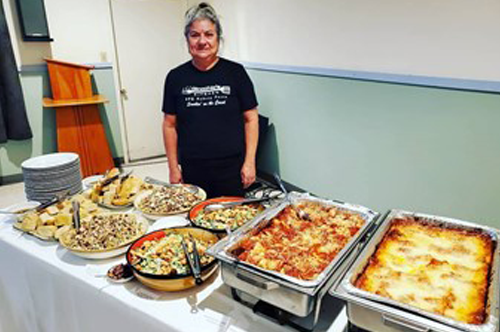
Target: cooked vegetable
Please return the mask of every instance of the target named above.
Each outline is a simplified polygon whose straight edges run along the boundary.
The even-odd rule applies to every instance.
[[[202,209],[196,216],[194,221],[199,226],[216,230],[224,230],[228,225],[233,230],[241,226],[255,217],[259,213],[264,210],[263,206],[258,204],[248,204],[246,205],[241,205],[207,212]]]
[[[165,236],[156,241],[146,241],[138,248],[131,250],[132,258],[132,262],[139,261],[133,266],[139,271],[146,273],[161,275],[181,275],[189,273],[190,269],[185,256],[181,243],[184,235],[172,232],[166,232]],[[205,253],[206,249],[215,243],[194,238],[200,258],[201,266],[207,265],[215,259]],[[191,239],[185,238],[189,253],[192,253],[193,247]]]
[[[201,192],[194,194],[182,186],[170,187],[157,186],[152,190],[150,194],[143,198],[139,203],[139,208],[142,212],[152,214],[173,214],[179,212],[179,213],[188,210],[198,203],[203,199]]]
[[[106,250],[117,248],[141,236],[145,231],[141,223],[137,221],[137,215],[130,213],[110,213],[92,216],[81,221],[81,227],[77,230],[73,229],[69,231],[61,236],[61,241],[67,248],[87,251]]]

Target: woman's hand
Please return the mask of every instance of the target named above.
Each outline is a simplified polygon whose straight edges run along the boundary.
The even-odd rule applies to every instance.
[[[171,184],[178,184],[183,182],[182,178],[182,174],[178,166],[177,168],[169,169],[169,179]]]
[[[255,182],[256,176],[256,170],[255,163],[251,162],[244,162],[244,163],[241,169],[241,175],[242,183],[244,188],[248,188],[251,184]]]

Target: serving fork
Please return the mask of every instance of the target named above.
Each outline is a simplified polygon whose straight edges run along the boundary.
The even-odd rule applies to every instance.
[[[274,177],[281,190],[285,195],[285,200],[288,201],[292,209],[294,209],[297,214],[299,218],[305,221],[312,221],[309,214],[304,211],[295,205],[291,200],[289,196],[289,193],[285,187],[280,177],[277,173],[274,173]]]
[[[278,196],[274,195],[276,196],[273,196],[258,198],[245,199],[237,201],[215,203],[206,205],[203,209],[210,212],[213,211],[225,208],[237,206],[246,204],[257,203],[274,199]]]

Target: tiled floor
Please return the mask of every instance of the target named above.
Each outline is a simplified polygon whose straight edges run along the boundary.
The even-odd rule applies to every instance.
[[[161,180],[168,181],[168,168],[166,159],[159,159],[128,165],[123,167],[124,170],[133,170],[133,174],[143,178],[149,176]],[[0,187],[0,208],[19,203],[26,200],[23,183],[14,183],[16,184],[2,185]]]

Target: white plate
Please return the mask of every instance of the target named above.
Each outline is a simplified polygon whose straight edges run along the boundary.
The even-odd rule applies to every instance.
[[[154,223],[149,229],[150,232],[166,228],[181,227],[189,225],[190,223],[188,219],[184,217],[178,216],[168,216],[170,217],[165,217],[161,218],[154,222]]]
[[[130,245],[134,242],[140,237],[147,233],[149,228],[149,222],[141,216],[136,214],[137,218],[137,221],[141,223],[143,228],[143,232],[138,236],[132,240],[128,241],[125,245],[115,249],[98,251],[88,251],[74,250],[66,246],[60,241],[61,245],[67,250],[73,254],[84,258],[96,260],[105,259],[115,257],[124,254],[128,249]],[[109,213],[112,214],[117,214],[115,213]]]
[[[17,212],[24,209],[28,209],[35,208],[41,204],[38,202],[30,201],[26,201],[28,202],[24,202],[8,206],[9,207],[2,208],[2,210],[10,212]]]
[[[31,201],[26,201],[28,202],[24,202],[8,206],[4,208],[0,209],[7,212],[17,212],[21,210],[35,208],[41,204],[39,202]],[[11,220],[16,221],[18,215],[4,215],[0,216],[2,220]]]
[[[84,188],[84,190],[89,189],[91,189],[95,183],[96,183],[101,179],[103,178],[103,175],[95,175],[93,176],[89,176],[82,180],[82,184]]]
[[[24,161],[21,165],[22,168],[31,169],[39,169],[52,168],[62,166],[74,162],[79,158],[77,154],[73,153],[52,153],[54,154],[49,154],[31,158]]]
[[[154,191],[151,190],[144,191],[137,195],[134,200],[133,204],[136,210],[140,212],[144,217],[150,220],[154,221],[170,216],[186,216],[192,208],[197,204],[206,199],[206,193],[203,189],[199,188],[199,194],[201,197],[199,201],[191,207],[180,211],[170,213],[162,214],[154,214],[143,212],[140,208],[140,202],[148,196]]]
[[[109,282],[119,284],[125,283],[132,280],[135,276],[133,274],[132,269],[130,266],[129,268],[132,275],[126,278],[116,279],[109,277],[109,275],[108,274],[111,269],[115,268],[116,265],[127,265],[127,263],[121,263],[114,265],[106,271],[106,278]]]
[[[109,205],[102,203],[97,203],[97,205],[103,208],[110,210],[117,211],[121,211],[129,209],[131,209],[133,205],[134,204],[130,203],[125,205]]]

